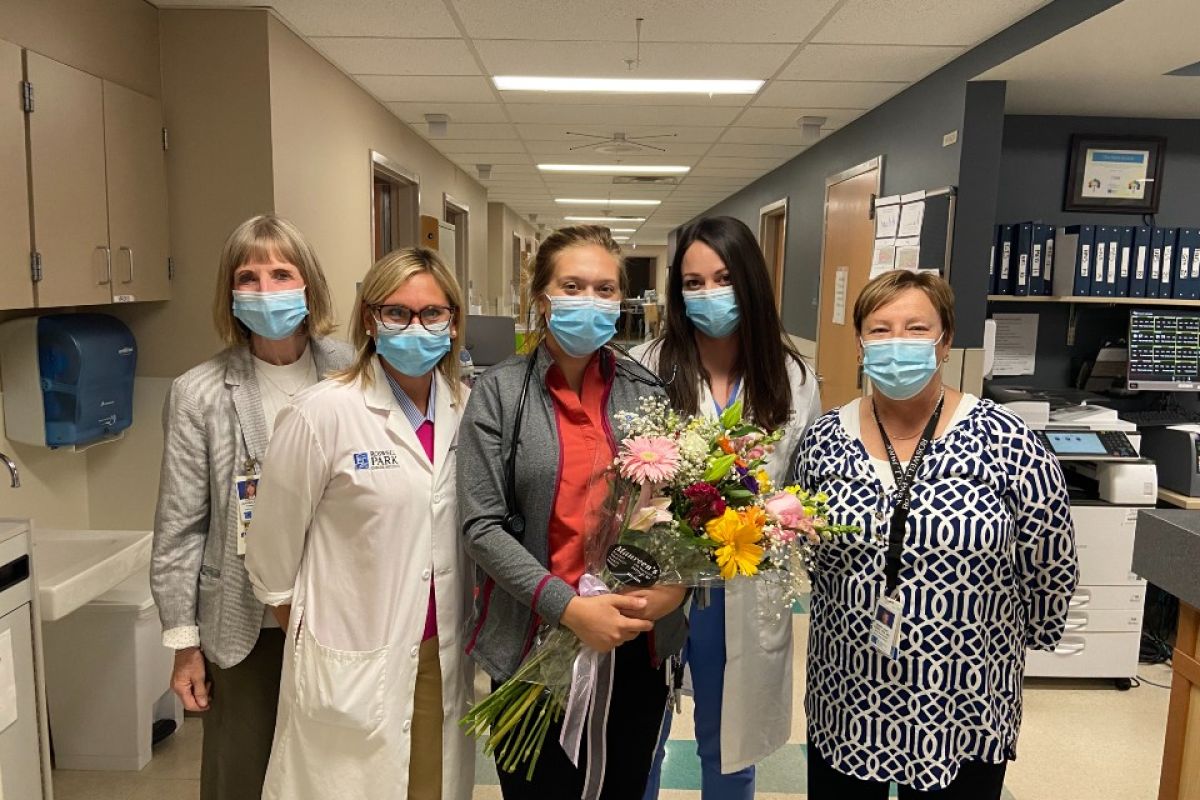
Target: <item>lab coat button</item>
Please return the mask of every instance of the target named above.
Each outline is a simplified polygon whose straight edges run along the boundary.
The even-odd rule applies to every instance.
[[[411,730],[411,720],[405,720],[402,727],[404,732],[407,733]]]
[[[419,647],[415,646],[410,649],[410,654],[413,658],[417,658],[419,654]]]
[[[435,493],[432,498],[435,503],[437,503],[441,501],[442,497],[443,496],[439,493]]]
[[[429,579],[431,574],[429,569],[425,569],[422,573],[422,578],[423,580],[427,580]]]

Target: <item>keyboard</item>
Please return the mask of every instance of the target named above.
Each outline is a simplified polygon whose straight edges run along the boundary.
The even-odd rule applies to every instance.
[[[1160,427],[1184,424],[1191,424],[1200,423],[1200,414],[1195,414],[1184,411],[1149,410],[1141,411],[1123,411],[1118,415],[1123,419],[1133,423],[1139,427]]]

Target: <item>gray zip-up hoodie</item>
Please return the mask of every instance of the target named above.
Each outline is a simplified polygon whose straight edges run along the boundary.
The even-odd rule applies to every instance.
[[[467,635],[467,651],[496,681],[510,678],[528,651],[540,621],[556,626],[576,590],[546,569],[549,562],[548,529],[559,477],[560,449],[555,410],[545,380],[553,360],[543,345],[532,357],[538,359],[531,377],[518,444],[515,477],[516,496],[527,525],[521,542],[500,526],[506,513],[504,469],[514,434],[513,428],[528,361],[526,356],[514,356],[487,371],[475,384],[457,435],[458,500],[466,549],[477,565],[474,609]],[[644,396],[665,396],[661,388],[651,384],[652,375],[635,363],[606,350],[601,353],[606,376],[614,372],[607,396],[607,415],[610,433],[616,430],[615,414],[625,411],[637,411]],[[657,622],[651,636],[657,662],[679,652],[687,636],[686,620],[681,607]]]

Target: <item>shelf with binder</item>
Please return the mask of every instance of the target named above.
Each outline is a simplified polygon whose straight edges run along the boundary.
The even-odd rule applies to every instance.
[[[1018,303],[1048,303],[1105,305],[1151,306],[1200,307],[1200,300],[1165,298],[1122,297],[1078,296],[1033,296],[989,295],[987,299],[991,302]]]

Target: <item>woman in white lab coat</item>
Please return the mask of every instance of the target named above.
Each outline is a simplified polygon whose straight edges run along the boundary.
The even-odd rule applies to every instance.
[[[278,722],[263,794],[267,800],[438,800],[469,800],[473,785],[473,750],[458,726],[469,697],[469,673],[460,636],[468,589],[457,527],[455,441],[466,392],[458,378],[461,294],[453,276],[434,251],[415,248],[392,252],[366,274],[352,322],[352,341],[358,352],[355,366],[297,397],[281,414],[263,469],[252,528],[247,537],[247,566],[256,596],[276,609],[287,632]]]
[[[731,216],[700,219],[681,233],[668,277],[666,329],[663,338],[635,349],[633,354],[663,378],[673,405],[682,413],[716,415],[739,399],[756,422],[768,430],[784,430],[765,464],[772,483],[780,487],[787,479],[793,451],[803,431],[821,412],[816,375],[806,367],[782,328],[763,255],[749,228]],[[754,590],[761,584],[737,579],[708,593],[708,603],[694,602],[685,659],[690,670],[695,701],[695,729],[702,770],[703,800],[748,800],[754,796],[755,764],[787,742],[792,728],[792,622],[789,613],[775,620],[767,618]],[[657,798],[662,748],[647,787],[646,800]],[[671,724],[668,713],[661,736],[664,744]]]

